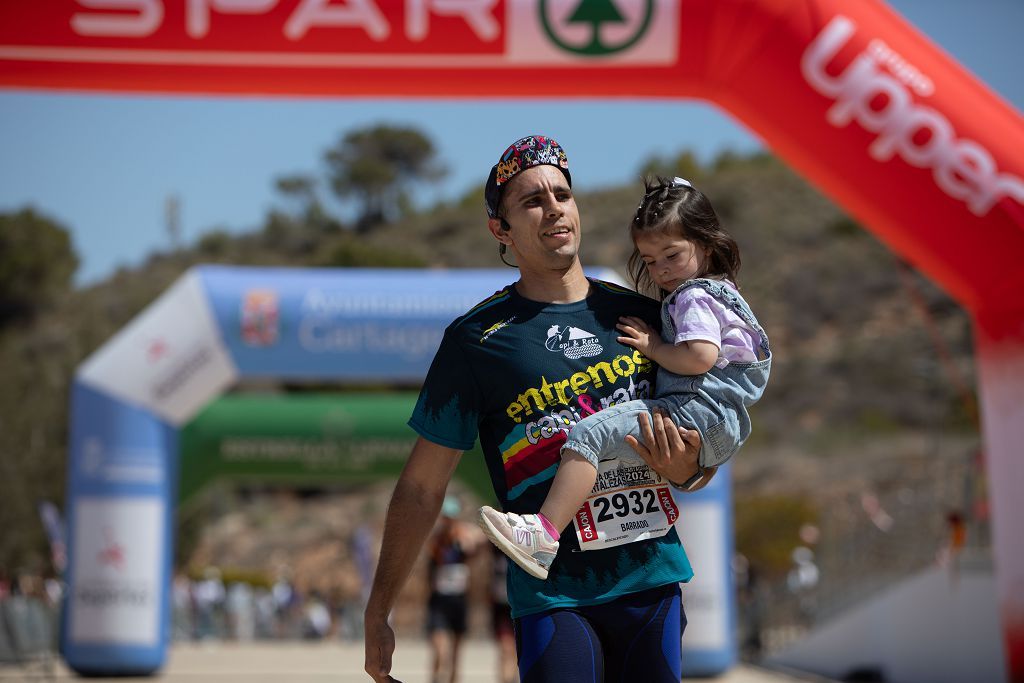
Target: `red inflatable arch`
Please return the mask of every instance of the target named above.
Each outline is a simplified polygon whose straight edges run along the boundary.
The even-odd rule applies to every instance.
[[[0,87],[139,92],[351,96],[506,97],[505,82],[528,80],[535,96],[696,97],[713,101],[747,124],[778,154],[969,309],[974,316],[993,522],[995,563],[1010,680],[1024,680],[1024,545],[1013,528],[1024,486],[1024,266],[1024,119],[879,0],[621,0],[617,3],[558,0],[57,0],[0,3]]]

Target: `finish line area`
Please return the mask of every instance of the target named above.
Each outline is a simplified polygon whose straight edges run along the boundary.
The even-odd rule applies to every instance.
[[[163,681],[170,683],[231,682],[346,683],[364,682],[371,680],[363,671],[364,652],[362,642],[321,643],[282,642],[240,643],[211,641],[194,643],[176,643],[169,648],[167,664],[158,675],[142,678],[89,678],[95,683],[125,683],[132,680]],[[460,661],[460,680],[466,683],[484,683],[497,680],[497,650],[492,640],[472,637],[462,645]],[[392,674],[404,683],[428,683],[429,649],[425,639],[404,639],[398,641]],[[740,664],[711,679],[719,683],[795,683],[802,682],[828,683],[828,679],[812,676],[790,675]],[[57,664],[52,676],[44,674],[32,680],[82,680],[62,663]],[[25,670],[0,665],[0,681],[25,681]]]

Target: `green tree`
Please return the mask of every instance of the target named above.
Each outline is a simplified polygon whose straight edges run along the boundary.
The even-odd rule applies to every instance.
[[[415,255],[399,248],[374,246],[359,240],[350,234],[345,236],[330,249],[319,265],[331,267],[370,267],[393,268],[421,268],[426,266],[425,261]]]
[[[660,176],[669,178],[679,176],[694,182],[703,174],[703,168],[695,155],[692,151],[686,150],[673,157],[654,156],[645,161],[641,167],[640,172],[642,177],[652,177]]]
[[[341,223],[328,213],[320,199],[317,180],[309,175],[294,174],[280,177],[276,180],[276,189],[285,199],[290,209],[286,215],[297,227],[317,233],[331,234],[338,232],[342,229]]]
[[[356,228],[363,232],[376,225],[393,220],[408,212],[410,206],[410,191],[414,185],[438,179],[444,172],[436,163],[434,146],[428,138],[415,129],[380,125],[349,132],[325,154],[332,189],[341,198],[356,197],[361,206]]]
[[[29,321],[68,291],[79,262],[71,244],[70,236],[65,228],[31,208],[25,208],[17,212],[0,214],[0,329],[18,321]]]
[[[275,182],[276,190],[297,205],[298,209],[297,213],[305,213],[309,207],[319,203],[316,193],[316,179],[307,175],[294,174],[278,177]]]
[[[778,165],[778,161],[770,152],[762,151],[747,154],[728,149],[725,149],[717,156],[712,165],[714,171],[722,171],[741,167],[752,168],[770,168]]]

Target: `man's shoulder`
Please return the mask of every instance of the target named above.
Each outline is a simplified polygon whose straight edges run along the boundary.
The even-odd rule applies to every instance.
[[[656,300],[621,285],[603,280],[592,279],[591,281],[594,286],[594,292],[607,301],[608,305],[622,308],[624,314],[638,315],[646,312],[656,315],[660,307],[660,303]]]
[[[468,311],[457,318],[448,326],[447,333],[457,333],[461,331],[472,330],[482,324],[492,324],[486,322],[495,316],[495,314],[499,315],[511,305],[512,285],[508,285],[474,305]]]

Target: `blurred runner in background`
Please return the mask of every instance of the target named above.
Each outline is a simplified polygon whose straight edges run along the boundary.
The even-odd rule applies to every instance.
[[[458,678],[459,649],[467,628],[469,573],[468,561],[478,548],[481,539],[473,526],[460,520],[461,506],[456,498],[449,496],[444,499],[438,527],[429,541],[428,552],[430,593],[427,609],[427,629],[432,655],[432,683],[455,683]]]
[[[507,587],[508,557],[492,544],[492,579],[489,593],[492,630],[498,650],[498,679],[500,683],[519,683],[517,664],[515,637]]]

